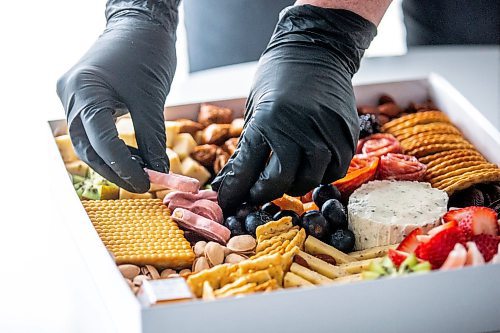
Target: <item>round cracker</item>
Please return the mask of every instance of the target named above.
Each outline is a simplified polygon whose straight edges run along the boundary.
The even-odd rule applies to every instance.
[[[431,184],[437,184],[444,180],[449,179],[456,176],[461,175],[468,172],[478,170],[484,170],[495,169],[497,168],[495,164],[487,163],[480,163],[482,164],[477,164],[465,166],[461,166],[445,173],[443,173],[434,177],[430,179]]]
[[[460,134],[452,133],[441,133],[429,132],[425,132],[423,133],[418,134],[411,136],[410,136],[404,139],[398,139],[399,142],[403,145],[408,144],[412,142],[415,142],[428,140],[445,138],[454,139],[462,139],[463,141],[464,137]]]
[[[416,125],[426,124],[440,122],[445,122],[450,123],[449,119],[443,112],[434,110],[434,111],[417,112],[417,113],[406,115],[391,121],[387,123],[382,126],[382,131],[391,133],[403,129],[413,127]]]
[[[455,158],[463,156],[483,156],[475,149],[454,149],[456,150],[451,150],[439,152],[434,154],[428,155],[424,157],[418,158],[421,163],[427,164],[433,161],[436,161],[450,158]]]
[[[461,135],[460,131],[454,126],[450,123],[436,122],[438,123],[434,123],[419,125],[417,125],[411,128],[406,128],[398,131],[394,131],[393,134],[398,140],[404,140],[410,137],[427,133],[452,134],[456,134]]]
[[[439,189],[443,189],[449,186],[450,186],[456,182],[476,175],[498,170],[500,171],[500,169],[496,168],[497,169],[475,170],[467,172],[461,174],[447,179],[438,183],[435,183],[433,186]]]
[[[412,150],[421,147],[434,144],[442,144],[465,143],[469,143],[463,137],[459,136],[448,136],[438,135],[436,136],[428,137],[421,139],[417,139],[410,141],[406,141],[404,144],[400,142],[401,146],[404,150]]]
[[[458,155],[450,154],[450,156],[444,156],[431,161],[426,164],[428,168],[428,169],[441,168],[457,163],[472,161],[478,161],[485,162],[486,160],[482,156],[478,154],[474,154],[462,156]]]
[[[459,158],[457,159],[445,162],[431,168],[427,167],[426,172],[426,177],[429,179],[458,169],[476,165],[485,164],[489,164],[488,162],[479,160],[463,161]]]
[[[418,158],[439,152],[452,150],[459,149],[471,149],[475,148],[471,144],[467,142],[461,143],[445,143],[431,144],[423,146],[410,150],[406,152],[408,155],[412,155]]]
[[[465,189],[471,186],[479,183],[492,182],[500,181],[500,169],[495,169],[497,170],[488,171],[481,174],[477,174],[465,179],[461,179],[443,189],[450,196],[455,192]]]

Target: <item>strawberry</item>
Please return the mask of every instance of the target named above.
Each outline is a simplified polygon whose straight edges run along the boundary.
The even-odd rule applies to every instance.
[[[408,234],[405,238],[399,245],[396,250],[408,253],[413,253],[419,244],[420,243],[417,239],[417,236],[422,234],[422,229],[420,228],[416,228]]]
[[[432,237],[428,242],[422,243],[416,248],[415,253],[418,258],[429,261],[432,264],[433,268],[439,268],[446,260],[449,254],[453,249],[457,243],[464,245],[466,240],[464,234],[460,228],[455,226],[455,227],[446,228]]]
[[[456,220],[452,220],[450,221],[445,223],[436,227],[435,227],[428,231],[428,235],[431,236],[431,237],[444,230],[453,227],[458,226],[458,222]]]
[[[498,236],[498,229],[497,214],[493,209],[485,207],[468,207],[471,209],[472,213],[471,229],[473,235],[486,234],[494,236]]]
[[[453,221],[459,222],[462,219],[467,215],[470,213],[468,209],[464,208],[460,208],[462,209],[454,209],[449,211],[443,216],[443,220],[445,223]]]
[[[395,250],[393,249],[389,249],[388,251],[388,255],[391,260],[395,266],[399,268],[399,267],[403,261],[407,258],[409,254],[402,251]]]
[[[480,207],[472,206],[464,208],[450,211],[443,216],[443,220],[446,222],[450,222],[454,221],[458,222],[458,225],[465,235],[467,240],[471,240],[474,235],[478,235],[483,233],[496,236],[498,232],[497,214],[494,210],[486,207]]]
[[[481,234],[475,235],[472,239],[483,256],[485,261],[488,262],[491,260],[498,251],[498,246],[500,242],[500,237],[486,234]]]

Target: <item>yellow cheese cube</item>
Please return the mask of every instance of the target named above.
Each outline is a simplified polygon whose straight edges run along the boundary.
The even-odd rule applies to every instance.
[[[173,149],[178,155],[181,160],[182,160],[190,155],[193,150],[197,145],[196,141],[194,139],[191,134],[187,133],[181,133],[176,136],[176,137],[174,141]]]
[[[124,141],[126,145],[137,148],[138,147],[137,142],[135,136],[135,132],[134,127],[132,121],[132,119],[128,117],[124,117],[119,119],[116,123],[116,127],[119,135],[119,138],[123,140]]]
[[[72,162],[78,160],[78,158],[75,152],[72,144],[70,138],[70,136],[66,134],[67,135],[62,135],[55,138],[56,142],[57,145],[64,162],[67,163]]]
[[[166,152],[170,162],[170,172],[178,174],[181,174],[182,170],[181,169],[181,162],[179,157],[177,153],[174,151],[168,148],[167,147]]]
[[[167,147],[172,148],[176,137],[179,133],[180,129],[180,123],[179,123],[175,121],[165,121],[166,134],[167,138]]]
[[[196,161],[190,157],[186,157],[182,162],[181,167],[183,175],[197,179],[202,185],[206,183],[211,176],[210,172],[204,167]]]

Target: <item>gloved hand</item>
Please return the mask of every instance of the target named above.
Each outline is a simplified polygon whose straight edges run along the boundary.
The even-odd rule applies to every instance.
[[[150,186],[149,180],[143,169],[144,164],[151,169],[162,172],[169,172],[169,161],[166,154],[166,136],[163,112],[165,100],[176,69],[175,35],[178,18],[177,6],[180,0],[108,0],[106,8],[107,25],[104,32],[77,64],[61,77],[57,83],[57,92],[66,112],[70,136],[78,156],[97,172],[120,187],[133,192],[147,192]],[[134,127],[139,150],[129,149],[119,137],[113,120],[126,112],[130,112]],[[132,156],[131,151],[138,155],[140,159]]]
[[[305,5],[290,7],[282,12],[274,33],[266,50],[261,57],[246,108],[244,129],[236,151],[227,164],[215,179],[212,185],[219,194],[219,204],[228,212],[243,202],[262,204],[287,193],[294,196],[302,195],[318,185],[331,182],[344,176],[355,150],[359,132],[359,127],[351,79],[359,67],[361,58],[376,33],[376,26],[353,12]]]

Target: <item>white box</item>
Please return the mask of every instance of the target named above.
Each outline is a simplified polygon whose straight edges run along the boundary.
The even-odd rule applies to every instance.
[[[488,332],[500,330],[500,265],[489,265],[465,268],[453,271],[431,273],[347,284],[289,290],[214,301],[196,301],[172,304],[150,308],[142,308],[126,284],[93,227],[69,181],[61,158],[54,142],[52,152],[53,192],[62,216],[86,262],[89,272],[93,277],[102,299],[120,332],[253,332],[468,332]],[[392,82],[355,86],[357,104],[375,104],[380,93],[386,93],[395,97],[397,103],[407,105],[409,101],[421,102],[430,96],[440,109],[447,113],[468,139],[492,162],[500,165],[500,133],[462,96],[445,80],[434,74],[427,78],[400,82]],[[199,103],[165,108],[167,119],[194,118],[199,108]],[[212,102],[218,105],[230,107],[243,114],[245,98]],[[65,129],[65,121],[50,121],[51,132],[46,133],[49,138]]]

